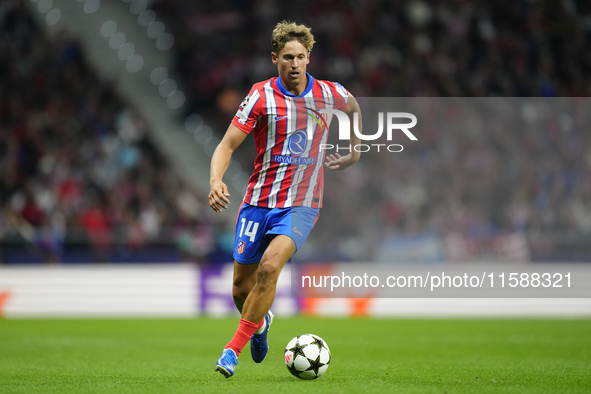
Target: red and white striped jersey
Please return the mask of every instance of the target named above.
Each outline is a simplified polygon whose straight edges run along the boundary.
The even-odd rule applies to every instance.
[[[332,115],[320,114],[321,109],[335,109],[343,111],[347,108],[348,91],[338,83],[317,80],[307,73],[308,83],[306,90],[300,96],[295,96],[284,88],[279,77],[260,82],[253,86],[231,122],[247,134],[253,130],[257,155],[254,164],[254,171],[249,180],[244,202],[255,206],[273,208],[278,207],[305,206],[318,209],[322,206],[323,186],[323,166],[325,151],[320,149],[321,144],[326,144]]]

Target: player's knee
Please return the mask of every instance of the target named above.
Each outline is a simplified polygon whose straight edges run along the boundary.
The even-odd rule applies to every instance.
[[[246,288],[242,287],[235,287],[234,285],[232,293],[233,299],[237,302],[244,302],[248,296],[249,292]]]
[[[269,285],[273,283],[276,283],[281,270],[277,264],[273,264],[273,262],[266,262],[259,265],[257,274],[257,278],[259,285]]]
[[[232,295],[235,300],[244,301],[247,297],[252,287],[247,281],[238,279],[233,280]]]
[[[275,248],[270,248],[265,251],[262,257],[261,262],[259,266],[259,272],[262,265],[266,267],[265,268],[269,270],[275,267],[282,266],[284,262],[281,261],[282,259],[281,255],[282,251]]]

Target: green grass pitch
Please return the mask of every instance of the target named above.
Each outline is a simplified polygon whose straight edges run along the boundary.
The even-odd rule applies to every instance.
[[[227,380],[213,370],[223,346],[234,332],[238,319],[126,319],[0,320],[0,393],[334,393],[591,393],[591,320],[507,319],[362,319],[280,318],[275,320],[269,335],[271,349],[267,359],[261,364],[253,363],[248,346],[240,357],[235,376]],[[324,337],[332,352],[332,362],[326,374],[317,380],[301,381],[290,375],[283,362],[283,348],[292,337],[309,332]]]

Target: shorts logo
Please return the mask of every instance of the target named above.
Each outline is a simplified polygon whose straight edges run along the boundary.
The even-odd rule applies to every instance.
[[[242,240],[239,240],[238,246],[237,248],[237,252],[238,254],[242,254],[244,252],[245,244]]]
[[[298,231],[296,227],[293,227],[293,231],[300,235],[300,236],[304,236],[303,235],[300,231]]]

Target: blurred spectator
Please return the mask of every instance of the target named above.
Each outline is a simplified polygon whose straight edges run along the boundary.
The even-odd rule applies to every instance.
[[[106,213],[95,195],[90,195],[88,198],[88,207],[80,212],[80,224],[85,231],[92,248],[100,259],[104,261],[109,250],[112,246],[111,229]],[[133,222],[129,224],[133,226]]]
[[[193,104],[190,112],[207,113],[215,109],[214,104],[227,95],[229,88],[246,93],[252,83],[272,76],[277,72],[270,61],[270,33],[279,20],[288,19],[311,26],[318,42],[312,52],[310,71],[317,78],[339,81],[357,96],[375,97],[382,96],[588,96],[590,92],[589,75],[591,71],[591,4],[582,0],[554,1],[550,0],[528,1],[473,0],[450,2],[427,0],[340,2],[332,0],[306,1],[295,3],[260,0],[246,2],[226,1],[212,3],[183,0],[156,0],[153,7],[175,36],[177,57],[176,71],[183,75],[189,86]]]
[[[170,261],[203,259],[212,248],[187,253],[176,250],[174,226],[181,221],[194,232],[214,233],[211,225],[205,226],[214,216],[207,217],[200,207],[202,198],[182,183],[150,140],[146,124],[135,110],[125,105],[117,96],[108,81],[100,80],[87,65],[80,44],[63,33],[51,41],[36,25],[21,2],[8,2],[0,5],[0,104],[0,258],[9,261],[39,260],[53,262],[64,260],[89,260],[87,250],[93,250],[90,259],[97,261]],[[179,195],[194,202],[189,206],[179,199]],[[185,222],[186,211],[192,211],[191,221]]]
[[[202,2],[185,0],[155,0],[153,8],[175,38],[175,71],[187,85],[187,113],[199,113],[221,138],[241,99],[253,83],[276,75],[276,67],[270,62],[270,33],[279,20],[288,19],[312,26],[317,42],[308,69],[317,78],[339,81],[358,97],[588,97],[591,91],[591,3],[583,0],[531,1],[470,0],[450,2],[427,0],[340,2],[333,0],[281,2],[267,0]],[[178,259],[211,260],[216,252],[231,253],[231,235],[208,209],[204,190],[198,195],[183,185],[148,138],[148,127],[134,109],[124,106],[107,83],[98,79],[85,64],[80,45],[65,35],[49,42],[22,7],[6,6],[0,14],[0,127],[0,221],[0,244],[5,251],[6,240],[54,239],[43,243],[47,255],[60,256],[62,248],[48,246],[97,239],[96,230],[76,231],[85,220],[91,194],[97,197],[102,225],[117,249],[144,250],[165,241],[178,246]],[[428,123],[418,145],[405,145],[405,151],[391,158],[386,155],[367,155],[346,173],[327,174],[326,202],[309,245],[328,251],[327,259],[369,259],[384,238],[460,234],[475,238],[504,233],[524,233],[550,257],[548,239],[569,240],[562,250],[585,247],[590,257],[591,211],[591,138],[587,98],[544,118],[544,110],[523,102],[517,111],[519,132],[507,126],[503,118],[469,128],[456,117],[482,115],[461,113],[452,107],[444,109],[448,125],[438,123],[442,116],[426,109],[420,114],[421,124]],[[252,150],[242,146],[235,154],[245,172],[252,166]],[[56,237],[35,237],[35,232],[51,233]]]
[[[287,19],[311,26],[317,42],[312,52],[309,70],[316,78],[339,81],[358,97],[455,97],[512,96],[524,97],[587,96],[591,93],[591,2],[580,0],[552,1],[527,1],[473,0],[450,2],[426,0],[343,2],[327,0],[292,3],[261,0],[245,2],[228,1],[207,3],[184,0],[154,1],[154,8],[176,37],[177,71],[187,81],[192,99],[188,113],[210,114],[208,121],[221,137],[233,115],[231,107],[235,90],[246,94],[252,83],[277,75],[270,59],[270,33],[278,21]],[[310,246],[331,251],[333,258],[370,258],[377,241],[363,238],[381,228],[380,237],[457,232],[475,237],[506,232],[575,232],[581,240],[589,234],[588,202],[591,195],[590,175],[591,140],[584,131],[590,123],[584,109],[586,101],[578,108],[554,114],[562,123],[534,120],[539,109],[524,107],[524,122],[518,132],[497,121],[480,128],[480,133],[433,123],[429,135],[421,135],[421,147],[410,147],[390,161],[385,155],[363,155],[358,168],[326,176],[326,201]],[[245,147],[237,152],[244,166],[252,162]],[[423,124],[433,114],[425,113],[419,116]],[[358,195],[371,195],[371,204]],[[453,119],[453,109],[446,115]]]

